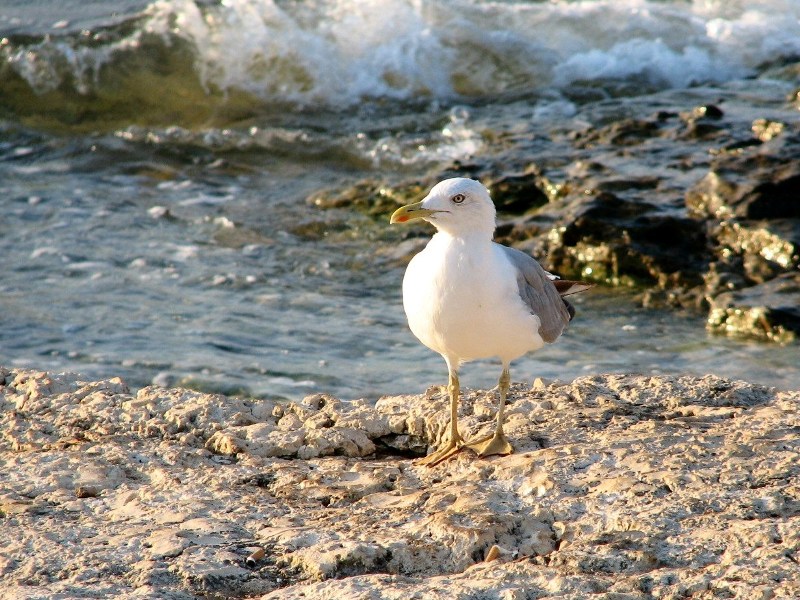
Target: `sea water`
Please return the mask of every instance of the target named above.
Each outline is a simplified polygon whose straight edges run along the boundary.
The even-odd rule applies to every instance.
[[[445,363],[415,340],[405,324],[400,295],[405,230],[347,207],[322,211],[306,199],[321,189],[340,189],[366,177],[414,178],[453,161],[480,157],[489,139],[524,127],[545,134],[561,122],[592,117],[637,97],[692,101],[699,86],[758,103],[761,94],[785,94],[796,82],[769,69],[800,55],[800,1],[489,1],[467,0],[169,1],[109,0],[100,2],[11,0],[0,6],[0,248],[0,365],[77,371],[89,378],[124,376],[133,386],[160,383],[260,396],[296,398],[315,391],[351,398],[417,392],[446,380]],[[702,313],[642,310],[630,291],[598,288],[575,299],[579,316],[559,342],[514,363],[514,380],[567,379],[595,372],[715,373],[783,387],[800,387],[799,349],[707,335]],[[464,367],[463,383],[476,387],[494,386],[499,366],[487,361]]]

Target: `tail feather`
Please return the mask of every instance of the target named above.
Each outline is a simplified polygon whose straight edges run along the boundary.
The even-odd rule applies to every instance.
[[[595,284],[586,282],[566,280],[557,279],[552,281],[561,297],[567,296],[582,292],[594,287]]]
[[[585,291],[595,286],[595,284],[585,282],[556,279],[552,281],[562,299],[569,314],[569,320],[571,321],[574,317],[576,313],[575,309],[564,297]]]

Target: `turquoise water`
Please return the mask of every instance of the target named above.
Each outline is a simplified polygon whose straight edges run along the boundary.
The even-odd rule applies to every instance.
[[[455,161],[482,155],[492,140],[521,133],[546,154],[552,128],[627,112],[628,99],[639,96],[644,110],[697,101],[697,82],[744,103],[781,106],[794,82],[764,65],[778,56],[800,55],[799,6],[789,2],[439,2],[260,2],[193,3],[189,2],[11,3],[0,7],[0,251],[5,269],[0,280],[0,365],[77,371],[91,378],[123,375],[131,384],[176,383],[226,392],[296,398],[318,390],[350,398],[419,391],[445,380],[444,362],[417,342],[406,327],[399,294],[409,233],[389,226],[386,218],[346,208],[323,210],[306,199],[319,189],[341,189],[365,177],[414,178]],[[644,310],[629,291],[597,289],[577,299],[578,317],[560,342],[514,363],[514,380],[563,379],[594,372],[715,373],[785,387],[800,387],[800,349],[708,336],[702,314]],[[464,367],[465,386],[494,386],[498,367],[487,362]]]

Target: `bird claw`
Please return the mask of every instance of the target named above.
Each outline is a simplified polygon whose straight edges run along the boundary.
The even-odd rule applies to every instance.
[[[432,467],[437,465],[458,453],[465,447],[463,441],[455,442],[452,441],[444,447],[424,457],[412,461],[415,465]]]
[[[513,448],[505,436],[502,430],[490,435],[467,443],[462,440],[448,442],[446,446],[424,457],[413,461],[414,465],[433,467],[450,458],[458,453],[465,448],[471,449],[480,457],[485,457],[495,455],[507,455],[513,453]]]
[[[502,430],[498,430],[492,435],[481,438],[465,444],[465,446],[476,452],[479,457],[484,457],[494,455],[507,455],[513,453],[513,448],[505,436]]]

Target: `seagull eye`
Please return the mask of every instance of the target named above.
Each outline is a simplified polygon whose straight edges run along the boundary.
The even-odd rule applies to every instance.
[[[455,194],[451,199],[453,203],[457,204],[461,204],[465,200],[465,196],[462,194]]]

